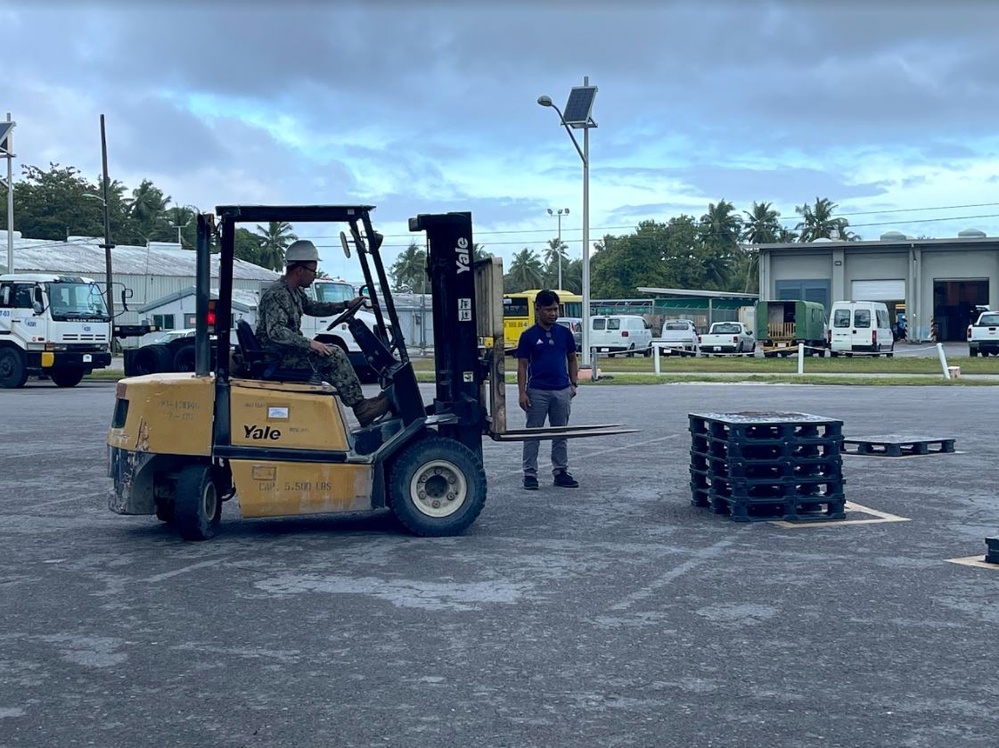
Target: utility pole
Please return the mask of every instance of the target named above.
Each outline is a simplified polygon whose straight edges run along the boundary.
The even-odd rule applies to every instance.
[[[5,123],[0,127],[0,151],[7,161],[7,175],[6,179],[7,199],[7,272],[14,273],[13,236],[14,232],[13,223],[13,188],[13,172],[12,165],[15,155],[12,150],[12,144],[11,132],[16,123],[12,121],[10,112],[8,112]]]
[[[101,113],[100,118],[103,176],[104,239],[104,243],[100,246],[105,249],[106,273],[106,303],[110,317],[114,320],[114,314],[112,284],[112,262],[111,249],[115,246],[111,242],[109,208],[109,187],[108,164],[105,127],[105,115]]]

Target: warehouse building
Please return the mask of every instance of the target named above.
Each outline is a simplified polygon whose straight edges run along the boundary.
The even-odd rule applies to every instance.
[[[897,232],[889,232],[872,241],[819,240],[808,243],[764,244],[753,247],[759,250],[759,285],[761,298],[771,300],[802,300],[822,302],[828,311],[833,301],[848,300],[880,301],[887,304],[893,320],[904,313],[909,341],[956,341],[965,339],[965,331],[978,305],[996,306],[999,302],[999,239],[976,229],[967,229],[954,238],[914,239]]]
[[[111,250],[113,299],[116,322],[123,325],[140,323],[145,318],[165,329],[179,329],[185,327],[183,299],[194,284],[196,273],[195,252],[182,249],[178,243],[150,242],[146,247],[118,245]],[[104,288],[106,281],[106,258],[101,239],[92,237],[69,237],[65,242],[21,238],[18,232],[14,232],[14,267],[16,272],[50,272],[91,278]],[[237,259],[233,271],[234,298],[249,309],[252,295],[281,276],[277,272]],[[0,273],[6,273],[6,252],[0,252]],[[212,277],[218,278],[218,257],[213,255]],[[125,289],[127,296],[127,311],[122,308],[121,291]],[[127,346],[136,341],[126,341]]]

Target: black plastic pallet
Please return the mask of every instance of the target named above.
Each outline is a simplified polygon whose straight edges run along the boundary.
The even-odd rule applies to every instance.
[[[710,495],[748,503],[798,499],[802,500],[844,496],[845,479],[836,479],[820,478],[816,479],[802,478],[786,482],[758,481],[743,479],[727,479],[711,478],[710,483]]]
[[[724,440],[706,436],[693,436],[691,450],[710,456],[732,460],[749,461],[766,461],[782,459],[807,459],[840,455],[842,441],[842,437],[787,440],[783,439],[746,441],[737,439],[731,440]]]
[[[708,471],[713,475],[724,479],[728,478],[737,479],[741,478],[771,481],[787,481],[799,478],[816,478],[839,479],[842,475],[842,457],[839,455],[811,458],[765,460],[757,461],[735,460],[718,457],[691,454],[691,467]]]
[[[739,522],[768,521],[782,520],[787,521],[824,521],[845,519],[845,499],[841,497],[827,497],[818,501],[798,500],[774,501],[763,503],[749,503],[734,501],[713,495],[709,500],[709,507],[716,514],[728,516],[731,520]]]
[[[716,439],[746,441],[796,441],[800,439],[833,439],[842,437],[843,421],[801,413],[764,412],[740,412],[736,413],[688,413],[690,431],[694,435],[707,435]]]
[[[874,455],[896,457],[915,455],[925,455],[933,453],[951,453],[955,451],[955,438],[905,435],[879,435],[875,436],[848,437],[843,439],[843,453],[859,455]]]

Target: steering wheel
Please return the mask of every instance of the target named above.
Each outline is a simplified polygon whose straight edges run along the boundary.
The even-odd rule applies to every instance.
[[[358,310],[365,305],[366,299],[363,297],[358,297],[348,302],[346,310],[328,324],[327,331],[332,330],[337,326],[345,322],[354,317]]]

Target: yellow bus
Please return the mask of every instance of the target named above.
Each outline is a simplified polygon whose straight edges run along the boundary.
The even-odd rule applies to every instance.
[[[504,346],[507,353],[515,351],[521,334],[526,329],[535,323],[535,299],[541,289],[533,289],[520,292],[505,294],[503,298],[504,330]],[[560,317],[582,318],[582,296],[568,291],[560,290],[555,290],[560,302]]]

